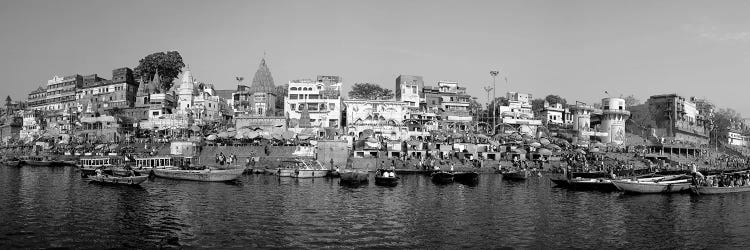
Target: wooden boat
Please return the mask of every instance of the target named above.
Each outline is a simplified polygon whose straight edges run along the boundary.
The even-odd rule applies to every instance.
[[[54,162],[45,157],[41,156],[29,156],[22,160],[24,165],[33,166],[52,166]]]
[[[454,174],[450,172],[440,171],[432,174],[431,177],[432,181],[438,184],[446,184],[453,183],[454,181]]]
[[[317,161],[297,159],[293,161],[296,163],[292,177],[297,178],[319,178],[328,176],[330,170],[325,168],[324,166]]]
[[[369,181],[369,173],[365,170],[345,169],[339,171],[340,175],[340,183],[345,184],[353,184],[368,183]]]
[[[613,184],[611,179],[597,178],[584,178],[576,177],[578,178],[566,179],[550,179],[559,186],[565,187],[570,189],[583,190],[610,191],[616,191],[617,187]]]
[[[135,176],[123,177],[107,175],[93,175],[88,177],[90,183],[110,184],[117,185],[127,185],[134,186],[139,185],[148,179],[148,176]]]
[[[399,178],[395,176],[395,171],[391,171],[382,169],[380,169],[376,172],[375,179],[375,184],[381,186],[385,186],[394,187],[398,185],[398,180]]]
[[[479,174],[476,172],[454,172],[454,180],[457,182],[467,184],[474,184],[478,183],[479,178]]]
[[[244,168],[228,169],[221,170],[215,169],[193,170],[169,169],[164,169],[154,168],[153,171],[154,175],[161,178],[197,181],[213,182],[230,181],[239,178],[244,172]]]
[[[291,168],[278,168],[275,174],[279,176],[280,177],[292,177],[295,173],[295,169]]]
[[[514,170],[512,171],[508,171],[502,172],[502,178],[505,179],[509,180],[522,181],[527,179],[530,175],[530,171],[528,170]]]
[[[626,179],[612,180],[612,184],[620,191],[632,193],[641,193],[645,194],[650,193],[669,193],[684,192],[690,190],[691,181],[687,176],[682,175],[678,176],[667,176],[647,178],[642,178],[634,180]]]
[[[9,166],[17,167],[21,165],[21,161],[17,160],[9,160],[4,162],[4,165]]]
[[[690,185],[690,191],[694,194],[704,195],[711,194],[723,194],[728,193],[749,192],[750,190],[750,186],[723,187],[715,187]]]

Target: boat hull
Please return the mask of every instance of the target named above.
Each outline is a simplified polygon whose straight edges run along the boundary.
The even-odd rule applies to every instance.
[[[121,177],[107,176],[108,175],[97,176],[89,176],[89,182],[92,183],[104,184],[115,185],[124,185],[135,186],[139,185],[145,181],[149,178],[146,176]]]
[[[277,175],[280,177],[293,177],[294,174],[295,176],[295,170],[293,169],[277,169],[276,174]]]
[[[52,166],[53,164],[53,162],[47,161],[25,160],[27,161],[24,161],[24,165],[33,166]]]
[[[479,174],[475,172],[457,172],[455,173],[454,174],[454,181],[461,183],[472,184],[478,183],[479,179]]]
[[[240,177],[243,173],[245,169],[239,168],[238,169],[218,170],[180,170],[158,169],[153,170],[154,175],[161,178],[196,181],[213,182],[229,181],[236,179]]]
[[[642,182],[627,180],[613,180],[612,182],[618,190],[625,192],[632,193],[639,193],[643,194],[656,193],[672,193],[685,192],[689,190],[691,185],[688,180],[677,182],[666,182],[662,183],[654,182]]]
[[[503,179],[520,181],[527,180],[530,175],[529,171],[517,171],[515,172],[508,172],[502,173],[502,177]]]
[[[693,194],[707,195],[708,194],[720,194],[731,193],[746,192],[750,192],[750,186],[730,187],[718,187],[698,186],[692,185],[691,184],[690,189]]]
[[[617,187],[613,184],[611,180],[605,179],[580,179],[551,179],[556,185],[570,189],[577,190],[600,191],[607,192],[616,191]]]
[[[368,182],[369,177],[369,173],[365,171],[343,171],[345,172],[340,172],[340,182],[343,183],[351,184],[364,183]]]
[[[326,170],[295,170],[292,176],[290,177],[299,178],[322,178],[328,176],[328,175],[330,171]]]
[[[431,178],[434,183],[441,184],[449,184],[454,182],[454,174],[445,172],[437,172],[432,174]]]
[[[376,176],[375,179],[375,184],[381,186],[385,186],[394,187],[398,185],[398,177],[388,177]]]

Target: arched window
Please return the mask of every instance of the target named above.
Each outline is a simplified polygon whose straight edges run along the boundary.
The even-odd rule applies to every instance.
[[[290,90],[295,91],[297,90],[297,87],[291,87]]]

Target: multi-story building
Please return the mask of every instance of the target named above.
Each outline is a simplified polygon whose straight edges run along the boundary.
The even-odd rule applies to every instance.
[[[655,129],[655,133],[656,137],[669,138],[679,141],[696,143],[697,144],[708,144],[710,132],[710,121],[705,114],[700,114],[695,103],[685,98],[675,94],[666,94],[664,95],[657,95],[651,96],[647,102],[650,117],[648,125]]]
[[[77,107],[76,98],[76,92],[77,88],[81,87],[83,83],[83,76],[77,75],[62,77],[54,76],[53,79],[49,80],[46,87],[46,106],[45,110],[56,111],[60,111],[71,108]]]
[[[372,130],[375,136],[380,136],[395,140],[398,139],[405,139],[409,138],[409,132],[407,126],[405,126],[404,121],[409,118],[409,108],[407,104],[403,102],[395,100],[347,100],[343,102],[346,107],[346,134],[354,136],[362,136],[365,130]]]
[[[95,112],[103,113],[104,111],[116,108],[123,109],[133,107],[135,103],[138,85],[133,76],[132,70],[128,68],[121,68],[113,70],[112,80],[107,80],[99,77],[95,74],[83,77],[83,84],[76,92],[76,100],[78,104],[79,110],[86,109],[90,104]]]
[[[545,101],[544,109],[540,110],[541,119],[544,124],[566,124],[566,118],[565,120],[566,110],[561,103],[557,103],[551,104]]]
[[[395,98],[400,101],[407,103],[409,108],[413,108],[416,109],[420,107],[420,104],[424,98],[424,82],[422,76],[404,75],[399,75],[396,79],[396,85]]]
[[[47,93],[45,88],[44,87],[40,87],[35,90],[29,93],[28,98],[28,107],[29,109],[38,110],[44,110],[46,107],[46,97]]]
[[[340,77],[334,76],[318,76],[317,81],[306,79],[289,81],[288,95],[285,101],[285,112],[290,121],[289,127],[299,127],[304,113],[309,114],[310,126],[317,127],[324,127],[339,128],[341,125],[341,115],[342,111],[341,104],[341,97],[340,93],[342,84]]]
[[[23,123],[22,128],[19,134],[21,140],[28,141],[35,139],[35,137],[39,136],[46,127],[44,117],[44,113],[40,110],[30,110],[26,111],[23,111]]]

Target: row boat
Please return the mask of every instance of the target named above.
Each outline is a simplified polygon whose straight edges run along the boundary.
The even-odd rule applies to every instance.
[[[152,170],[155,176],[162,178],[198,181],[215,182],[228,181],[236,179],[240,177],[244,173],[244,168],[229,169],[223,170],[210,169],[198,170],[165,169],[160,169],[156,168]]]
[[[448,184],[454,182],[454,174],[450,172],[440,171],[432,174],[431,177],[432,181],[438,184]]]
[[[530,171],[528,170],[513,170],[515,171],[510,171],[502,172],[502,177],[503,179],[520,181],[528,179],[530,175]]]
[[[24,165],[35,166],[51,166],[53,165],[53,161],[45,158],[47,157],[35,156],[29,156],[22,160],[22,161]]]
[[[465,184],[477,184],[479,179],[479,174],[476,172],[454,172],[454,180],[457,182]]]
[[[565,187],[570,189],[583,190],[611,191],[617,190],[617,187],[613,183],[611,179],[595,178],[582,178],[579,177],[571,179],[549,179],[558,186]]]
[[[340,183],[343,184],[356,184],[367,183],[369,178],[369,173],[365,170],[345,169],[339,171],[340,179]]]
[[[139,185],[143,182],[147,180],[148,176],[137,176],[121,177],[106,175],[93,175],[88,177],[89,178],[89,182],[94,183],[106,184],[123,185],[127,185],[134,186]]]
[[[375,179],[375,184],[381,186],[387,186],[392,187],[397,186],[399,178],[395,176],[395,171],[388,171],[381,169],[380,169],[376,172]]]
[[[635,180],[625,179],[617,180],[613,180],[612,184],[622,191],[632,193],[670,193],[683,192],[689,190],[692,180],[685,178],[684,174],[679,176],[668,176],[647,178],[643,178]]]
[[[692,193],[701,195],[702,194],[720,194],[729,193],[746,192],[750,191],[750,186],[727,187],[720,187],[698,186],[692,185],[691,184],[690,189]]]

